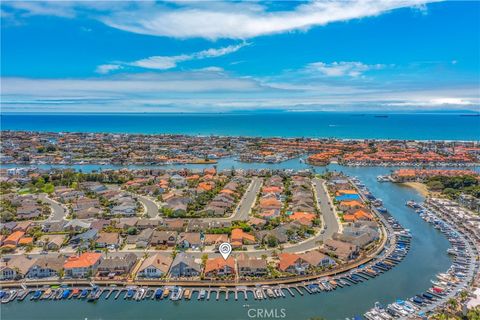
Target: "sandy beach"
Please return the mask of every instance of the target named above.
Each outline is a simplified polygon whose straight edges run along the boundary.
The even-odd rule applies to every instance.
[[[426,197],[430,194],[426,185],[422,183],[418,182],[404,182],[406,183],[402,183],[402,185],[415,189],[418,192],[423,196]]]

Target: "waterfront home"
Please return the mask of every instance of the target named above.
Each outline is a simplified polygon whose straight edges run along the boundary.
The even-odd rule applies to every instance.
[[[183,249],[187,249],[198,250],[202,246],[201,235],[199,232],[183,232],[179,234],[178,246]]]
[[[328,239],[324,241],[321,251],[327,254],[332,254],[342,261],[348,261],[355,258],[359,254],[359,249],[356,245],[346,242],[332,239]]]
[[[109,257],[102,259],[97,269],[97,275],[100,277],[107,277],[111,278],[121,276],[128,276],[128,275],[135,264],[137,260],[137,256],[133,253],[128,253],[121,256]]]
[[[183,277],[196,277],[200,275],[201,271],[201,267],[200,263],[196,262],[194,257],[184,252],[179,252],[175,257],[171,265],[170,272],[171,276],[176,278]]]
[[[207,260],[205,265],[204,274],[205,278],[213,278],[220,277],[231,276],[235,274],[235,261],[233,257],[229,257],[225,260],[222,256],[217,258],[212,258]]]
[[[82,278],[94,275],[102,259],[102,253],[86,252],[78,256],[72,256],[68,257],[63,266],[66,277],[78,278]]]
[[[232,247],[240,247],[244,244],[247,245],[256,243],[256,241],[255,236],[252,235],[245,232],[241,229],[240,228],[236,228],[231,231],[231,243]]]
[[[101,248],[107,248],[105,247],[112,248],[118,248],[120,244],[120,237],[118,233],[114,233],[114,232],[110,233],[104,232],[100,232],[97,239],[96,240],[96,247]]]
[[[278,265],[278,269],[283,272],[285,272],[302,275],[307,273],[308,269],[311,265],[298,254],[292,253],[282,253],[278,255],[279,262]]]
[[[174,231],[163,231],[155,230],[150,241],[150,245],[155,246],[166,246],[171,247],[175,246],[178,235],[178,232]]]
[[[54,257],[50,256],[43,256],[38,258],[29,269],[26,278],[43,278],[58,277],[63,267],[65,261],[65,257],[61,256]]]
[[[172,263],[172,257],[168,254],[153,254],[146,258],[142,263],[137,273],[137,277],[148,278],[159,278],[167,274],[169,270]]]
[[[354,209],[346,212],[343,216],[343,220],[346,222],[354,222],[364,220],[373,220],[373,216],[370,212],[365,209]]]
[[[46,235],[42,235],[37,241],[37,245],[42,247],[46,250],[51,250],[56,251],[60,249],[64,243],[66,239],[66,235],[62,234],[48,234]]]
[[[26,275],[33,264],[35,263],[36,259],[28,256],[22,255],[15,255],[15,256],[4,258],[0,261],[0,280],[14,280],[22,278]]]
[[[334,233],[333,238],[342,241],[351,243],[361,248],[362,248],[379,239],[380,234],[378,230],[378,226],[376,224],[372,225],[365,223],[358,222],[345,227],[341,233]]]
[[[338,208],[342,211],[347,211],[347,210],[363,208],[364,206],[365,205],[361,202],[357,200],[344,200],[340,202]]]
[[[314,251],[310,251],[300,254],[300,257],[314,267],[319,267],[326,268],[332,266],[336,264],[334,260],[330,257],[316,250],[312,250]]]
[[[246,254],[241,254],[237,259],[237,264],[239,276],[244,277],[250,276],[251,277],[261,277],[265,276],[268,272],[267,261],[263,259],[249,258]]]

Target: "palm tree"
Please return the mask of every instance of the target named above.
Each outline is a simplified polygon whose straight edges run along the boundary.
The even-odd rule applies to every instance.
[[[109,248],[107,247],[103,248],[102,250],[105,254],[105,258],[108,258]]]
[[[172,252],[171,255],[172,259],[175,259],[176,255],[177,257],[178,251],[176,247],[175,247]]]
[[[465,302],[468,297],[468,292],[464,290],[462,292],[461,290],[459,297],[460,295],[460,301]]]
[[[447,304],[450,310],[454,312],[455,312],[458,306],[458,303],[456,299],[452,298],[450,298],[447,302]]]

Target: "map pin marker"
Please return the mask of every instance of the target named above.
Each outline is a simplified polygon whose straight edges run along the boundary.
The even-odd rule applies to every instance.
[[[230,244],[228,243],[222,243],[219,247],[219,251],[223,258],[226,260],[229,256],[232,250],[232,248]]]

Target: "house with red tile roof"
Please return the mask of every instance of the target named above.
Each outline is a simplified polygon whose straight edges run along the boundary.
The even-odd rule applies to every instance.
[[[235,274],[236,270],[235,265],[235,261],[233,257],[230,257],[225,260],[223,257],[217,257],[219,258],[208,259],[205,264],[204,275],[207,278],[213,278],[218,277],[231,276]]]
[[[25,246],[33,244],[33,239],[34,241],[33,237],[23,237],[19,240],[18,245],[21,246]]]
[[[273,197],[265,197],[267,198],[262,198],[259,205],[262,210],[271,210],[269,209],[280,210],[282,207],[282,202],[279,200]]]
[[[206,175],[210,175],[214,176],[217,172],[215,168],[205,168],[203,171],[204,174]]]
[[[363,203],[357,200],[344,200],[340,202],[339,207],[340,210],[345,211],[350,209],[361,208],[364,206]]]
[[[215,187],[215,183],[213,182],[201,182],[197,187],[196,191],[201,193],[202,192],[210,191],[211,190]]]
[[[89,275],[94,275],[96,270],[100,263],[102,259],[102,254],[93,252],[85,252],[78,256],[72,256],[68,258],[65,262],[63,266],[65,272],[65,276],[75,278],[83,278]]]
[[[245,245],[250,244],[254,244],[256,241],[255,236],[252,235],[245,232],[241,229],[240,228],[236,228],[232,230],[231,235],[231,243],[232,247],[241,247],[244,243]]]
[[[3,246],[5,247],[10,246],[8,247],[14,248],[17,246],[18,246],[20,240],[25,234],[25,232],[21,231],[14,231],[14,232],[10,234],[7,238],[5,238],[3,242]]]
[[[289,219],[296,221],[297,221],[303,225],[307,226],[311,226],[313,223],[313,221],[316,217],[317,216],[313,213],[309,212],[305,212],[297,211],[299,212],[295,212],[289,216]]]
[[[279,260],[278,269],[283,272],[298,274],[307,274],[308,269],[311,265],[298,254],[292,253],[282,253],[278,255]]]

